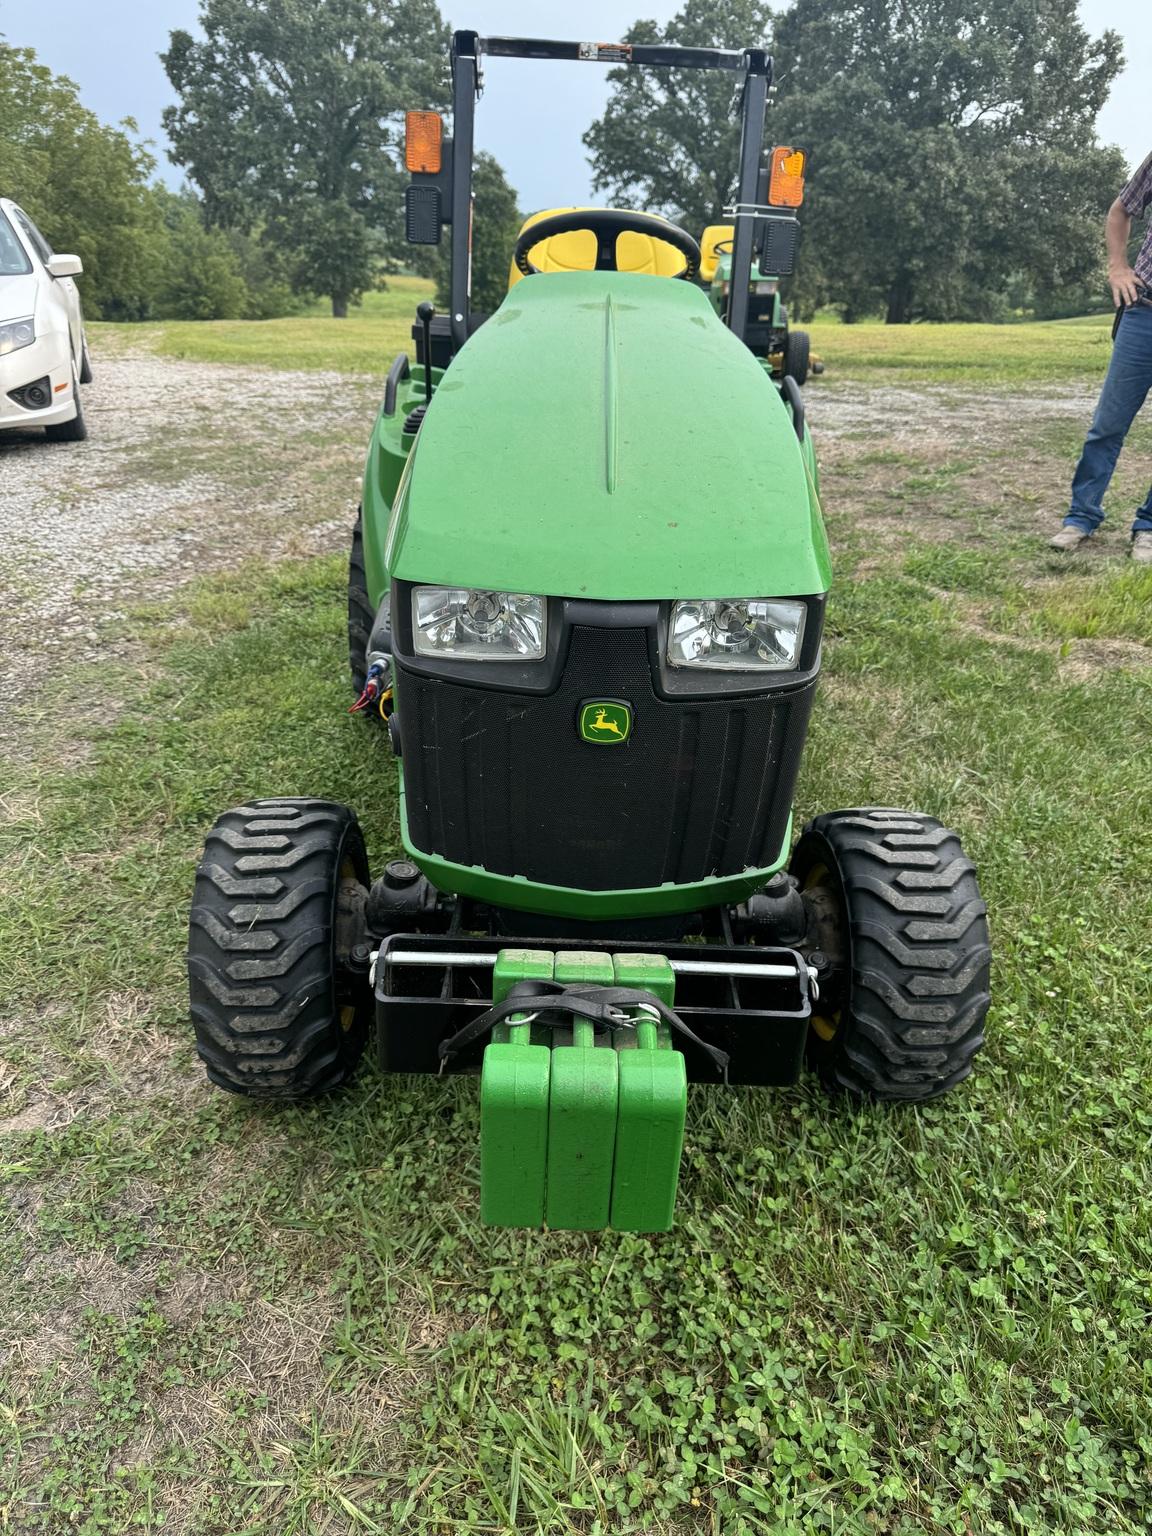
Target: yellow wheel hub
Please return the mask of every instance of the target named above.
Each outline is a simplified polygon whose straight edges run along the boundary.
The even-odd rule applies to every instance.
[[[831,1042],[839,1031],[842,1018],[842,1009],[838,1009],[828,1014],[814,1013],[810,1021],[810,1027],[817,1036],[826,1042]],[[808,873],[801,888],[805,891],[830,884],[829,872],[826,865],[816,863]]]

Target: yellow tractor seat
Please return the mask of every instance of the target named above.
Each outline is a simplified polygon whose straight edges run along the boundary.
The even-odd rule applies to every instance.
[[[705,227],[700,241],[702,254],[699,272],[699,278],[703,283],[710,284],[714,279],[721,255],[729,253],[734,235],[734,225],[730,224],[723,225],[718,224]],[[723,252],[718,248],[727,242],[728,250]]]
[[[684,269],[684,256],[672,246],[654,236],[626,231],[619,236],[617,244],[617,269],[622,272],[674,277]],[[594,270],[597,247],[596,236],[590,231],[580,230],[553,236],[540,242],[530,253],[530,260],[542,273]],[[526,218],[521,228],[522,233],[544,219],[563,213],[578,211],[583,205],[539,211]],[[509,290],[524,276],[512,261],[509,276]]]

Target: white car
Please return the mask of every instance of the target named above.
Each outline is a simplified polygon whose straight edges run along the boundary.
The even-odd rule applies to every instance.
[[[70,254],[55,255],[30,218],[12,200],[0,197],[0,431],[44,426],[50,439],[75,442],[87,436],[78,386],[92,377],[79,296],[73,278],[82,272],[80,257]]]

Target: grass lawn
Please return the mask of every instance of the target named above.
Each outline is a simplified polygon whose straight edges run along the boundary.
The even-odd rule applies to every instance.
[[[366,294],[345,320],[334,320],[324,304],[318,302],[306,314],[265,321],[168,321],[130,326],[96,322],[89,326],[95,343],[116,347],[136,345],[163,356],[196,361],[283,368],[384,375],[398,351],[414,349],[411,333],[417,303],[433,294],[433,284],[417,277],[398,275],[388,277],[386,290]]]
[[[830,376],[898,382],[1055,386],[1102,374],[1107,365],[1111,320],[1106,316],[1079,320],[1005,325],[923,325],[892,327],[876,322],[847,326],[821,319],[810,325],[813,349],[826,361]],[[417,277],[392,276],[386,291],[369,293],[347,319],[335,322],[319,303],[306,315],[267,321],[167,322],[135,326],[93,324],[95,338],[119,344],[134,342],[162,355],[199,361],[384,374],[398,350],[414,350],[410,334],[416,303],[432,294],[431,284]]]
[[[1076,320],[996,325],[987,324],[888,326],[877,321],[849,326],[818,320],[810,327],[814,351],[825,360],[830,374],[879,382],[985,384],[999,388],[1016,385],[1057,386],[1104,374],[1110,349],[1111,317],[1093,317]]]
[[[1152,572],[1128,567],[1118,535],[1071,563],[1044,554],[1039,535],[1067,468],[1068,421],[1024,413],[981,435],[938,403],[930,431],[898,442],[868,424],[823,442],[824,491],[837,569],[825,674],[801,779],[799,815],[843,804],[916,805],[957,825],[979,867],[993,925],[995,1010],[974,1079],[944,1103],[911,1111],[830,1101],[810,1080],[788,1092],[693,1089],[676,1230],[664,1237],[490,1232],[479,1227],[476,1082],[387,1079],[368,1066],[351,1089],[308,1108],[257,1108],[204,1088],[188,1042],[181,957],[192,864],[215,813],[254,794],[311,793],[359,808],[376,870],[396,845],[392,762],[347,711],[340,557],[244,568],[127,619],[140,662],[83,674],[106,724],[56,715],[31,726],[40,745],[5,765],[0,817],[0,965],[7,1213],[0,1270],[0,1402],[6,1440],[0,1530],[210,1536],[354,1536],[398,1532],[900,1536],[1147,1532],[1152,1516],[1149,1337],[1152,1031],[1148,872],[1152,865]],[[898,369],[937,376],[947,327],[901,332]],[[997,334],[1022,346],[1059,328],[1010,327]],[[955,355],[979,355],[981,339],[947,334]],[[1120,491],[1136,493],[1146,432]],[[319,365],[330,321],[271,322],[316,329]],[[288,330],[292,366],[313,333]]]

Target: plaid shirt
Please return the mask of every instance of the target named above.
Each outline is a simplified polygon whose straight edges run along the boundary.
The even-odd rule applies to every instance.
[[[1120,192],[1119,200],[1127,212],[1134,218],[1142,217],[1152,201],[1152,155],[1149,155]],[[1150,220],[1145,238],[1135,263],[1134,270],[1139,281],[1147,288],[1152,290],[1152,220]]]

